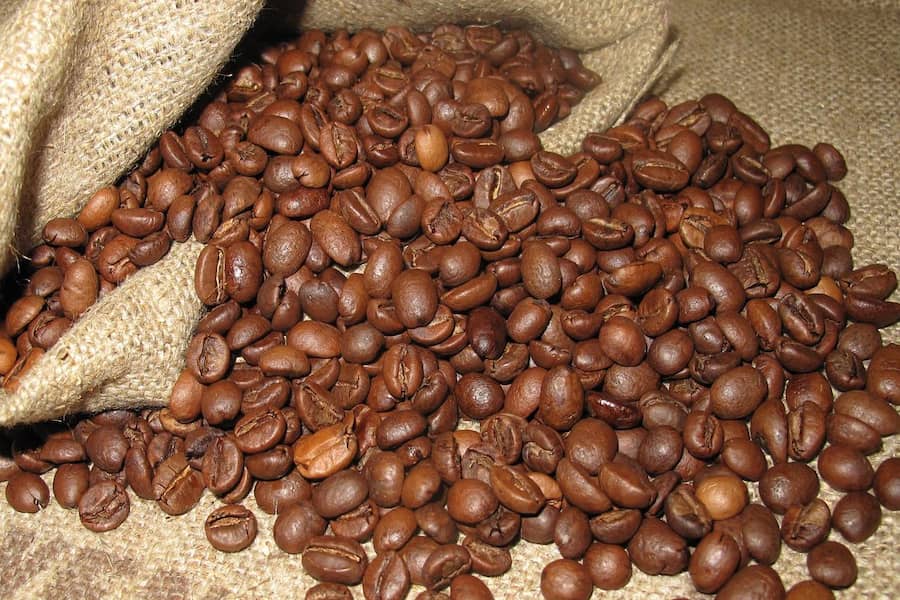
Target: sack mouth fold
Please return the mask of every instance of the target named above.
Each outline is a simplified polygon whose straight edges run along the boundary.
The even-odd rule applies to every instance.
[[[166,405],[172,385],[181,369],[187,343],[201,314],[202,307],[192,289],[193,270],[202,245],[194,240],[183,244],[176,243],[165,258],[155,265],[140,270],[93,306],[46,352],[22,378],[15,392],[0,391],[0,429],[20,424],[41,422],[80,413],[96,413],[104,410]]]

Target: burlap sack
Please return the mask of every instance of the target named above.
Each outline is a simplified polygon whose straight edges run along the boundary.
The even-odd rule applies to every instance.
[[[0,254],[0,272],[10,265],[16,250],[27,249],[39,240],[41,227],[51,217],[74,215],[94,190],[110,182],[135,162],[151,143],[203,91],[260,10],[261,0],[228,0],[216,3],[125,0],[89,3],[72,0],[50,3],[35,0],[19,2],[0,25],[0,73],[10,74],[15,85],[0,97],[0,241],[10,251]],[[304,11],[300,2],[279,2],[266,7],[264,15],[282,28],[380,28],[400,23],[423,31],[443,22],[494,23],[528,29],[549,44],[569,46],[581,52],[586,65],[600,73],[604,80],[565,120],[541,135],[547,149],[575,152],[585,131],[609,127],[642,94],[671,53],[664,0],[563,2],[500,0],[353,2],[311,2]],[[0,391],[0,426],[41,421],[76,412],[164,404],[183,361],[182,356],[201,309],[189,283],[198,245],[186,245],[161,263],[141,272],[140,278],[103,299],[24,377],[19,391],[6,399]]]
[[[840,185],[855,211],[851,225],[858,241],[854,253],[860,263],[877,260],[900,267],[900,181],[893,175],[900,124],[894,104],[900,88],[894,65],[900,64],[900,9],[895,1],[863,5],[853,0],[845,2],[765,0],[737,5],[716,0],[681,0],[673,6],[672,22],[683,42],[666,78],[655,90],[672,103],[717,90],[730,95],[772,133],[774,143],[832,141],[847,155],[850,173]],[[0,587],[3,597],[18,600],[37,598],[81,599],[124,598],[215,600],[221,598],[300,598],[313,581],[303,573],[299,557],[283,554],[272,541],[273,518],[257,510],[260,534],[247,551],[230,556],[213,550],[203,537],[203,520],[218,502],[208,494],[190,514],[170,518],[149,503],[132,498],[131,516],[117,531],[94,535],[79,526],[77,516],[53,503],[38,515],[20,515],[0,501]],[[895,513],[884,512],[880,530],[865,543],[851,546],[860,567],[857,584],[836,597],[892,600],[897,597],[900,560],[896,551],[900,520]],[[514,568],[503,577],[486,580],[498,599],[527,600],[539,598],[539,578],[545,563],[558,557],[555,547],[519,543],[513,550]],[[627,588],[614,592],[595,592],[594,598],[666,600],[677,597],[710,598],[695,593],[686,574],[675,577],[650,577],[636,571]],[[804,556],[784,548],[777,566],[787,587],[807,577]],[[896,435],[880,453],[869,458],[874,466],[900,451]],[[900,344],[900,327],[886,331],[885,340]],[[831,507],[839,494],[822,485]],[[256,509],[251,497],[246,505]]]

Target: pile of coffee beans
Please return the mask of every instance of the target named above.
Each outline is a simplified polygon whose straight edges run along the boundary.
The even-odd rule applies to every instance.
[[[191,236],[206,244],[195,267],[195,291],[209,310],[200,322],[166,409],[116,411],[10,432],[1,438],[0,475],[13,508],[34,513],[48,504],[51,492],[39,475],[56,467],[52,494],[93,532],[114,529],[128,517],[131,492],[174,516],[192,510],[207,489],[223,501],[205,520],[205,537],[219,551],[240,552],[259,535],[256,516],[240,503],[252,492],[259,508],[276,516],[273,540],[321,583],[306,598],[349,598],[354,584],[370,599],[405,598],[413,584],[426,587],[419,598],[490,598],[479,576],[498,576],[514,568],[509,548],[519,540],[557,545],[561,558],[544,566],[540,589],[547,599],[579,599],[629,583],[633,565],[649,575],[687,572],[698,591],[724,597],[786,597],[784,585],[772,566],[784,546],[807,554],[810,578],[789,593],[799,598],[853,585],[856,560],[844,544],[825,540],[833,528],[851,544],[866,540],[878,528],[882,509],[900,508],[900,458],[889,458],[875,469],[868,457],[900,429],[900,346],[884,346],[878,329],[900,320],[900,305],[887,300],[898,284],[890,267],[853,265],[848,201],[834,183],[847,173],[842,155],[830,144],[772,146],[765,129],[717,93],[670,107],[655,97],[642,102],[623,125],[584,137],[582,151],[569,157],[543,150],[536,134],[561,118],[599,81],[570,50],[550,50],[522,32],[447,25],[420,36],[400,28],[327,35],[317,31],[261,52],[259,63],[242,66],[188,127],[165,133],[140,165],[119,184],[96,193],[78,217],[48,222],[20,297],[8,308],[0,361],[7,389],[99,297]],[[832,509],[819,497],[820,479],[845,495]],[[757,486],[762,505],[750,502],[750,484]]]

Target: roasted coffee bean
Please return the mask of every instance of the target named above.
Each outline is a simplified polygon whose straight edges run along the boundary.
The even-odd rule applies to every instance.
[[[50,496],[49,488],[37,474],[26,472],[20,472],[9,478],[6,488],[6,500],[12,508],[20,512],[35,513],[46,507],[49,502]]]
[[[89,467],[84,463],[70,463],[59,466],[53,478],[53,496],[62,507],[69,509],[77,507],[82,496],[89,487]]]
[[[590,597],[593,590],[593,583],[588,568],[573,560],[562,558],[549,563],[545,566],[541,574],[541,592],[545,598],[556,600],[586,600]]]
[[[873,485],[873,490],[880,503],[889,510],[897,510],[900,505],[900,461],[895,456],[884,460],[879,466],[875,473]]]
[[[818,475],[804,463],[778,463],[768,470],[759,482],[759,494],[765,505],[778,514],[784,514],[789,507],[797,504],[804,505],[812,501],[818,493],[819,489]]]
[[[689,573],[696,590],[705,593],[713,593],[719,590],[730,578],[739,566],[741,556],[739,548],[731,536],[720,531],[714,531],[703,538],[690,558]]]
[[[827,505],[822,500],[817,498],[807,505],[792,505],[785,514],[781,526],[782,537],[786,545],[798,552],[807,552],[827,537],[831,527],[831,514]]]
[[[380,554],[366,567],[362,582],[363,592],[366,598],[390,600],[405,598],[411,583],[408,570],[402,558],[396,551],[391,550]]]
[[[628,544],[628,552],[632,561],[641,571],[653,575],[658,574],[673,575],[681,572],[688,568],[689,554],[685,541],[668,526],[664,522],[652,517],[645,517],[641,525]]]
[[[713,383],[710,393],[711,407],[716,416],[726,419],[742,418],[751,414],[767,395],[766,381],[759,372],[751,367],[739,367],[725,373]]]
[[[468,550],[472,561],[472,570],[479,574],[493,577],[498,576],[509,571],[512,565],[512,559],[508,549],[501,547],[497,547],[483,542],[476,537],[467,537],[462,541],[462,546]]]
[[[874,476],[874,470],[866,457],[859,451],[843,445],[830,445],[820,453],[818,464],[819,472],[823,480],[835,489],[846,492],[851,491],[864,491],[871,487]]]
[[[324,534],[328,523],[317,514],[308,501],[302,501],[287,508],[279,513],[274,525],[273,534],[274,539],[279,548],[285,552],[292,554],[297,554],[302,552],[313,538]]]
[[[254,495],[258,505],[261,509],[270,514],[279,514],[289,507],[311,498],[311,485],[295,470],[283,477],[272,481],[258,481],[254,487]]]
[[[483,521],[497,509],[499,502],[492,488],[487,483],[477,480],[465,479],[457,482],[449,488],[447,500],[447,509],[452,517],[459,523],[473,525]]]
[[[629,508],[646,508],[652,503],[656,496],[656,492],[647,476],[639,467],[623,462],[608,462],[603,465],[600,471],[599,478],[601,487],[607,496],[618,506]]]
[[[240,505],[225,505],[214,510],[205,521],[204,528],[207,539],[215,549],[225,552],[238,552],[250,546],[256,537],[257,531],[257,522],[253,512]]]
[[[748,553],[757,562],[770,565],[776,561],[780,553],[782,539],[778,524],[772,512],[764,506],[757,504],[750,504],[744,510],[741,516],[741,539]]]
[[[309,588],[304,596],[305,600],[352,600],[353,596],[350,588],[342,584],[324,582]]]
[[[694,540],[702,538],[712,529],[712,519],[706,506],[698,500],[692,487],[688,485],[679,485],[665,499],[665,509],[666,521],[675,532],[687,539]]]
[[[454,544],[440,545],[429,555],[422,566],[423,583],[427,589],[435,591],[446,588],[456,576],[470,572],[472,563],[468,550],[459,545]]]
[[[832,588],[839,589],[849,587],[856,581],[858,572],[856,561],[849,549],[839,542],[827,541],[812,549],[807,556],[807,565],[810,575],[816,580]]]
[[[78,503],[79,516],[83,525],[91,531],[102,532],[114,529],[123,523],[130,513],[130,503],[127,491],[118,482],[107,480],[99,483],[88,488],[81,497]]]
[[[313,577],[321,581],[351,585],[355,585],[362,581],[368,562],[365,551],[360,544],[346,537],[319,535],[310,539],[302,553],[302,563],[305,570]]]
[[[326,518],[333,518],[348,512],[361,504],[366,498],[368,494],[368,487],[365,479],[359,472],[351,470],[344,470],[328,477],[313,489],[312,498],[313,506],[319,514]]]
[[[158,504],[163,511],[171,515],[184,514],[196,505],[199,501],[204,489],[204,481],[200,474],[189,466],[183,451],[171,456],[161,463],[158,467],[152,483],[154,495],[158,500]]]
[[[864,492],[850,492],[842,498],[835,504],[832,519],[832,526],[847,540],[854,543],[859,543],[869,538],[877,529],[881,521],[881,507],[876,497]]]
[[[740,598],[770,598],[774,600],[780,600],[785,598],[785,589],[780,577],[774,569],[765,565],[750,565],[737,571],[719,591],[716,597],[722,600],[736,600]]]

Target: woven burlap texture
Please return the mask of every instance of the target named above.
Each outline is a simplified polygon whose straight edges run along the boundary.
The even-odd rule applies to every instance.
[[[38,30],[21,41],[24,47],[38,46],[44,30],[75,32],[28,61],[13,52],[25,83],[20,96],[44,100],[65,89],[60,102],[32,106],[13,93],[0,100],[0,156],[34,156],[34,160],[8,160],[0,164],[0,198],[20,199],[0,205],[0,242],[16,223],[16,207],[32,207],[18,216],[19,248],[30,247],[48,218],[73,215],[94,190],[116,178],[206,86],[259,9],[259,0],[233,0],[215,4],[182,2],[156,10],[155,4],[120,0],[95,6],[77,4],[48,9],[43,3],[22,5],[16,20],[9,23],[11,40],[35,20]],[[589,94],[567,119],[541,135],[547,149],[576,152],[584,131],[606,127],[620,117],[643,92],[671,55],[665,2],[658,0],[593,2],[582,11],[577,0],[559,3],[469,0],[459,3],[430,0],[413,3],[391,2],[397,10],[385,10],[383,3],[315,2],[301,12],[302,3],[283,2],[281,26],[358,29],[399,23],[426,29],[450,20],[526,27],[548,43],[569,46],[581,52],[586,65],[602,74],[604,82]],[[114,346],[106,332],[127,329],[128,324],[96,319],[96,311],[86,316],[83,325],[66,333],[62,346],[95,347],[91,365],[76,364],[84,355],[73,356],[63,364],[54,352],[38,361],[43,366],[22,378],[29,398],[14,396],[6,403],[0,391],[0,426],[48,419],[84,410],[164,404],[181,361],[179,355],[143,351],[154,346],[152,340],[171,342],[171,348],[186,349],[192,326],[173,328],[163,312],[143,311],[160,317],[157,322],[144,321],[143,343]],[[111,295],[107,303],[135,302],[104,313],[128,316],[150,298],[182,296],[183,307],[191,304],[194,291],[181,283],[194,268],[185,261],[173,261],[165,269],[181,264],[184,270],[168,279],[155,277],[143,296]],[[48,83],[36,76],[43,62],[78,65]],[[3,122],[19,144],[31,144],[32,152],[3,153]],[[20,188],[3,190],[3,167],[19,170],[7,180],[28,182]],[[54,381],[40,377],[44,372],[61,373]],[[143,24],[140,30],[128,30],[132,18]],[[43,132],[41,114],[50,122],[49,132]],[[84,390],[92,390],[90,400],[78,397]],[[174,356],[176,361],[164,364],[156,362]],[[12,113],[12,121],[3,120],[4,111]],[[201,316],[197,305],[193,323]],[[72,390],[60,397],[59,389]]]
[[[776,143],[832,141],[847,155],[850,173],[840,185],[855,211],[851,224],[858,243],[854,253],[860,264],[877,261],[900,267],[900,185],[893,173],[900,130],[895,103],[900,87],[900,75],[893,66],[900,64],[900,9],[895,2],[872,4],[772,0],[738,4],[706,0],[681,0],[673,6],[672,21],[683,43],[658,92],[669,102],[679,102],[714,90],[727,94],[771,132]],[[150,504],[132,497],[132,515],[120,529],[104,534],[90,534],[77,523],[77,515],[54,504],[37,515],[20,515],[0,501],[0,570],[6,597],[197,599],[299,597],[313,581],[304,575],[298,556],[285,555],[273,543],[271,529],[274,519],[257,510],[261,533],[249,550],[230,556],[212,550],[203,536],[203,520],[218,502],[208,494],[190,514],[173,519]],[[861,570],[856,585],[838,598],[896,598],[900,565],[896,550],[900,526],[896,513],[884,512],[882,528],[865,543],[851,546]],[[537,598],[542,565],[558,556],[554,548],[521,543],[514,550],[514,570],[501,578],[486,580],[498,598],[521,600]],[[595,592],[594,598],[670,599],[679,596],[698,598],[686,576],[652,578],[636,572],[629,586],[617,592]],[[787,586],[807,578],[804,557],[785,549],[777,566]],[[900,450],[896,436],[870,461],[875,465]],[[900,331],[895,326],[884,339],[900,344]],[[822,485],[831,506],[839,495]]]

